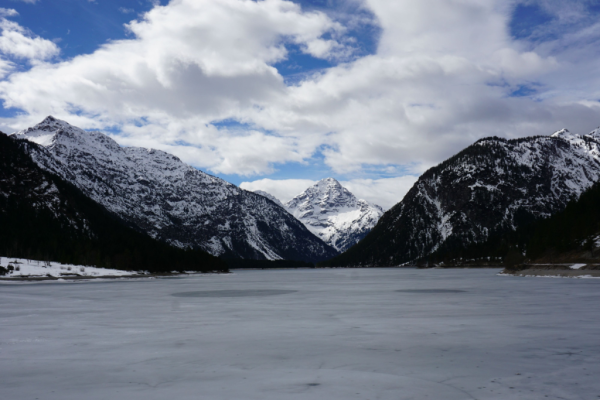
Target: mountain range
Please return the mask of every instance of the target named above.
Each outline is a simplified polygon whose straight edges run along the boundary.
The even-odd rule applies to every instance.
[[[30,147],[30,158],[41,168],[58,176],[75,186],[84,194],[121,219],[131,227],[158,240],[180,248],[197,248],[219,257],[275,260],[284,259],[313,262],[329,258],[337,254],[336,250],[311,233],[304,225],[279,206],[259,195],[243,190],[232,184],[187,165],[175,156],[158,150],[134,147],[122,147],[104,133],[85,131],[50,116],[41,123],[12,135],[14,139],[32,141],[40,146]]]
[[[40,124],[3,138],[7,149],[14,145],[17,158],[5,157],[0,176],[2,182],[0,216],[11,229],[3,231],[2,246],[34,254],[36,232],[28,239],[26,231],[40,224],[64,236],[96,257],[102,252],[106,265],[132,257],[123,247],[106,241],[107,236],[121,237],[137,250],[155,242],[163,254],[173,254],[184,265],[194,258],[208,262],[204,252],[230,260],[291,260],[329,266],[394,266],[452,259],[488,252],[495,257],[504,251],[529,245],[538,255],[544,253],[543,243],[552,243],[550,239],[530,239],[536,222],[557,214],[600,180],[600,128],[584,136],[562,130],[550,135],[508,140],[496,137],[484,138],[424,173],[401,201],[385,213],[379,206],[357,198],[333,178],[323,179],[286,203],[265,192],[250,192],[185,164],[175,156],[158,150],[121,146],[104,133],[85,131],[53,117],[48,117]],[[59,254],[61,244],[45,235],[43,253]],[[592,223],[584,231],[596,232]],[[99,221],[105,219],[108,227]]]
[[[432,254],[441,254],[481,243],[504,232],[513,231],[532,222],[549,216],[563,209],[600,179],[600,130],[596,130],[587,135],[579,135],[562,130],[548,136],[539,136],[508,140],[496,137],[484,138],[424,173],[401,201],[385,213],[367,236],[355,246],[341,255],[321,264],[325,266],[394,266],[425,259]]]

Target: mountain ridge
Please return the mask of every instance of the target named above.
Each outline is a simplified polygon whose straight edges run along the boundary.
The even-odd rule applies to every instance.
[[[560,210],[600,179],[600,130],[596,130],[587,135],[577,135],[562,129],[549,136],[539,136],[509,140],[496,137],[483,138],[423,174],[400,202],[385,213],[374,228],[360,243],[341,255],[319,265],[328,266],[394,266],[425,258],[430,254],[484,242],[492,235],[517,228],[538,219],[547,217]]]
[[[286,259],[313,262],[332,257],[338,253],[312,234],[298,221],[262,196],[243,190],[232,184],[187,165],[175,156],[158,150],[120,146],[114,140],[99,132],[88,132],[50,116],[35,126],[12,134],[14,138],[29,140],[42,146],[46,151],[32,150],[31,157],[42,168],[58,175],[137,229],[157,239],[178,247],[200,248],[214,255],[229,258],[270,259]]]

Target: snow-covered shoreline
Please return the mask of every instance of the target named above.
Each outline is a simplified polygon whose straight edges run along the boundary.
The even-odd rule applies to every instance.
[[[57,262],[53,262],[33,260],[0,256],[0,266],[10,270],[6,275],[0,275],[3,278],[60,278],[101,277],[116,277],[139,276],[136,271],[128,271],[113,269],[98,268],[91,266],[64,264]]]

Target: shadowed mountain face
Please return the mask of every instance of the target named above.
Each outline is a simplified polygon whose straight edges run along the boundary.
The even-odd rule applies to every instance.
[[[200,248],[214,255],[230,258],[317,261],[334,256],[337,252],[312,234],[298,221],[284,210],[261,196],[244,190],[185,164],[175,156],[158,150],[119,146],[114,140],[99,132],[87,132],[49,116],[40,124],[12,135],[16,138],[26,139],[41,145],[31,150],[31,158],[42,168],[56,174],[74,185],[91,198],[138,230],[145,232],[152,237],[178,247]]]
[[[569,201],[576,198],[600,179],[600,130],[581,137],[563,130],[547,137],[534,137],[512,140],[493,138],[482,139],[451,158],[423,174],[401,202],[385,213],[370,233],[358,244],[345,253],[323,264],[333,266],[394,266],[424,257],[429,254],[485,242],[491,235],[512,230],[563,209]]]
[[[78,189],[57,176],[42,169],[31,160],[29,154],[46,151],[37,144],[19,141],[0,133],[0,255],[24,258],[129,270],[141,270],[155,272],[169,272],[174,270],[221,271],[228,269],[225,262],[201,250],[183,250],[155,240],[126,226],[123,221],[86,196]]]
[[[357,198],[336,180],[332,178],[327,178],[318,182],[288,202],[284,206],[288,211],[303,223],[313,233],[330,245],[340,251],[344,251],[358,242],[371,230],[383,213],[383,209],[378,206]]]

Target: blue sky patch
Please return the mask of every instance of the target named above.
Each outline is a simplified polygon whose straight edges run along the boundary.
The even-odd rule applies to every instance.
[[[539,28],[553,21],[554,17],[541,8],[538,4],[518,4],[513,11],[512,18],[509,26],[511,35],[514,39],[527,39],[533,36]]]
[[[302,50],[298,45],[292,44],[288,44],[286,47],[288,51],[288,58],[273,65],[285,79],[287,83],[294,83],[301,80],[306,75],[320,70],[332,67],[335,64],[330,61],[322,59],[316,58],[308,54],[302,52]]]
[[[521,84],[523,85],[518,85],[516,89],[512,91],[509,95],[509,97],[525,97],[534,95],[539,92],[538,91],[535,86],[539,86],[539,84]]]
[[[83,54],[90,54],[107,42],[132,37],[123,25],[137,18],[140,13],[146,12],[153,8],[153,3],[148,0],[91,1],[81,0],[77,1],[69,0],[44,0],[33,4],[29,4],[21,2],[13,2],[3,5],[16,10],[20,15],[10,18],[30,30],[37,35],[56,42],[61,50],[61,57],[67,59]],[[161,0],[162,5],[168,4],[168,0]]]

